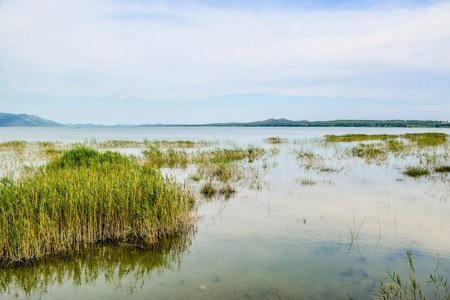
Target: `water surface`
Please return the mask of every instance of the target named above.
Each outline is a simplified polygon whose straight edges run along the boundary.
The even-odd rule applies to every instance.
[[[50,260],[31,266],[0,270],[1,285],[0,294],[2,299],[200,299],[345,299],[344,292],[348,292],[356,299],[366,299],[376,294],[371,279],[386,275],[388,271],[398,270],[407,275],[408,267],[403,261],[406,250],[412,250],[415,264],[420,279],[424,279],[439,266],[438,272],[450,276],[450,207],[447,200],[450,191],[449,178],[445,175],[434,174],[423,178],[408,178],[402,172],[405,166],[417,163],[414,157],[404,160],[392,157],[387,161],[369,163],[361,159],[339,160],[334,154],[349,145],[323,146],[309,142],[328,134],[364,133],[369,134],[399,134],[408,132],[450,132],[444,129],[312,128],[245,128],[183,127],[121,128],[1,128],[0,142],[14,140],[76,142],[115,140],[205,140],[218,142],[220,147],[256,145],[266,148],[270,154],[252,163],[242,162],[248,167],[258,170],[260,189],[241,182],[233,183],[238,192],[229,199],[220,196],[207,200],[199,197],[198,220],[197,227],[190,235],[172,240],[147,251],[114,246],[98,247],[75,257]],[[323,172],[320,168],[310,167],[297,158],[296,151],[312,149],[327,158],[319,166],[332,168],[333,172]],[[180,183],[190,185],[197,192],[201,184],[189,180],[182,170],[164,170],[179,177]],[[274,136],[286,137],[290,143],[277,145],[265,144],[262,139]],[[281,151],[273,156],[269,150],[274,147]]]

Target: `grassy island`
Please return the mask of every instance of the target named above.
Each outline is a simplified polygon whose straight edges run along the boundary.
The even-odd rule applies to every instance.
[[[191,210],[193,203],[193,197],[151,166],[139,164],[136,159],[113,152],[102,153],[88,148],[79,148],[66,152],[59,158],[42,167],[33,175],[17,180],[8,180],[4,178],[0,184],[0,263],[4,264],[42,258],[49,255],[84,249],[96,242],[118,242],[145,247],[176,233],[187,230],[191,224]]]

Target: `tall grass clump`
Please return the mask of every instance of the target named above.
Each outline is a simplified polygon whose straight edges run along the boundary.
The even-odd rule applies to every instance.
[[[50,255],[84,249],[95,243],[107,241],[129,243],[145,247],[173,234],[188,230],[191,218],[192,196],[152,167],[139,165],[136,161],[120,154],[111,152],[101,153],[85,147],[66,152],[60,159],[46,165],[36,176],[24,178],[11,184],[0,186],[0,264],[37,259]]]

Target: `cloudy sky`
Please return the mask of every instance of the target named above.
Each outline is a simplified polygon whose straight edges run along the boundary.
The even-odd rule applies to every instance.
[[[166,1],[156,0],[0,0],[0,112],[33,114],[63,123],[137,124],[150,123],[199,123],[260,120],[274,117],[298,120],[364,119],[423,119],[450,120],[450,1],[315,0],[228,0]]]

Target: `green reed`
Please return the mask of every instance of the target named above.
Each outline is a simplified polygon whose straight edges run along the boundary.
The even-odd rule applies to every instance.
[[[193,200],[191,195],[177,186],[172,180],[161,175],[159,171],[148,165],[140,166],[135,159],[111,152],[101,153],[85,147],[66,152],[60,159],[46,165],[34,176],[0,185],[0,263],[7,263],[41,258],[48,255],[83,249],[95,243],[104,241],[123,242],[144,246],[150,245],[163,238],[188,229],[191,224],[191,211]]]

